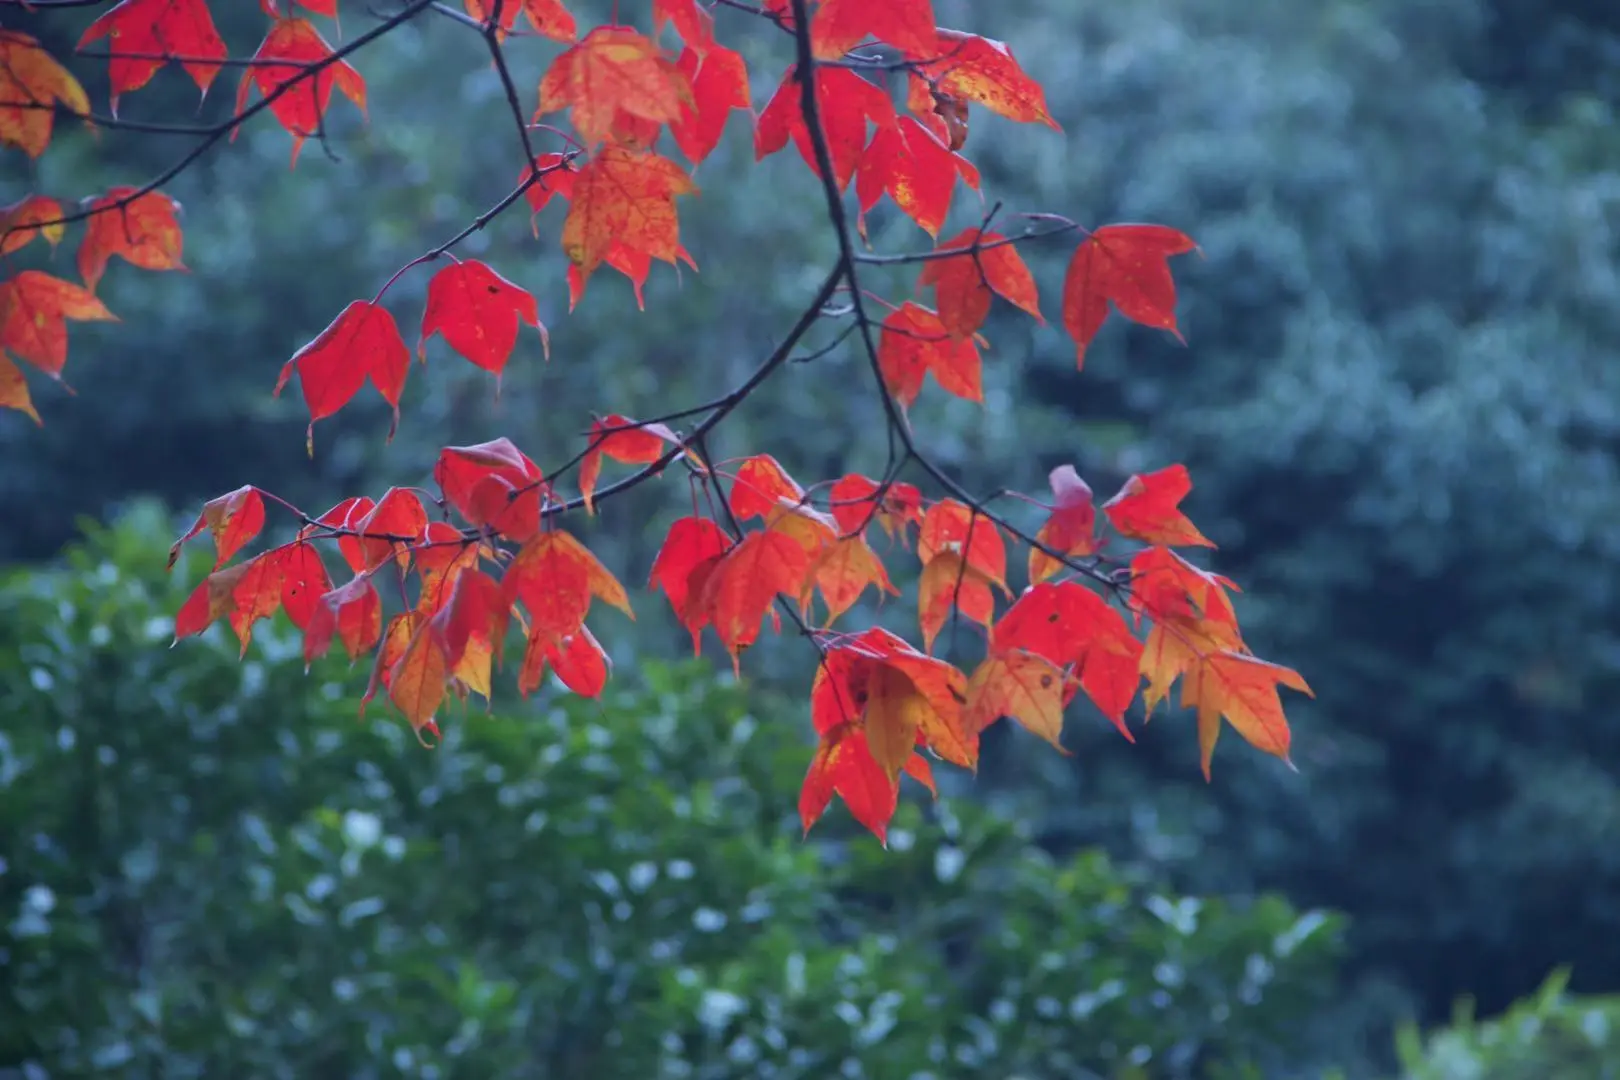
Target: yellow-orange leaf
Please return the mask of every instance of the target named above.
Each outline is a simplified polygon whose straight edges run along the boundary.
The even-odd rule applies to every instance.
[[[994,598],[989,579],[978,569],[965,563],[956,551],[942,550],[927,562],[919,579],[919,616],[926,650],[931,652],[934,640],[949,618],[953,608],[988,630],[994,618]]]
[[[867,700],[864,712],[864,727],[871,754],[893,783],[897,783],[903,764],[914,750],[925,715],[932,711],[928,702],[906,674],[891,666],[879,663],[867,679]]]
[[[391,670],[388,689],[390,698],[401,710],[418,733],[426,729],[438,734],[433,719],[446,694],[446,681],[451,672],[439,637],[424,625],[416,634]]]
[[[36,236],[41,236],[53,247],[62,239],[66,227],[60,220],[63,212],[56,200],[43,196],[33,195],[0,209],[0,258],[23,247]],[[6,91],[0,85],[0,96]]]
[[[971,507],[953,499],[942,499],[924,514],[918,540],[917,553],[925,565],[942,551],[955,551],[963,555],[969,566],[978,570],[990,581],[1005,590],[1006,557],[1004,541],[996,527],[985,515],[975,513]]]
[[[36,424],[42,424],[42,420],[34,405],[23,372],[4,353],[0,353],[0,407],[9,408],[23,412],[34,420]]]
[[[1279,686],[1285,686],[1313,697],[1314,693],[1296,671],[1236,652],[1217,652],[1205,656],[1183,684],[1183,705],[1197,707],[1202,766],[1207,781],[1214,747],[1220,731],[1220,719],[1224,716],[1251,745],[1292,765],[1289,758],[1290,732],[1280,699]]]
[[[39,158],[51,140],[55,104],[59,103],[73,113],[83,116],[90,112],[88,99],[80,83],[32,36],[16,31],[0,29],[0,146],[17,146],[32,158]]]
[[[970,678],[967,691],[966,724],[971,730],[982,731],[1001,716],[1008,716],[1064,753],[1069,753],[1061,744],[1064,676],[1057,666],[1043,657],[1025,651],[1009,651],[988,655]]]
[[[1160,701],[1167,697],[1176,679],[1196,669],[1203,658],[1221,651],[1242,648],[1236,626],[1216,619],[1168,618],[1156,621],[1150,631],[1139,662],[1140,672],[1149,681],[1143,692],[1144,711],[1150,716]]]
[[[833,540],[825,545],[812,565],[800,598],[801,610],[808,618],[814,588],[819,588],[829,611],[824,626],[829,626],[852,606],[868,586],[874,586],[882,593],[899,595],[899,590],[893,586],[881,562],[861,535],[852,535]]]

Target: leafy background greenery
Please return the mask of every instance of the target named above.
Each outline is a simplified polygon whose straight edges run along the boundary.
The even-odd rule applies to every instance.
[[[1131,747],[1077,708],[1064,760],[1016,732],[994,732],[978,779],[953,781],[940,808],[907,802],[901,843],[885,855],[832,814],[804,844],[789,811],[807,752],[804,658],[790,641],[754,652],[742,689],[699,667],[663,668],[685,643],[652,600],[599,635],[616,651],[615,688],[601,706],[549,697],[451,721],[447,746],[428,756],[385,718],[352,719],[363,673],[300,670],[290,639],[271,636],[243,661],[214,639],[165,652],[166,619],[200,561],[160,578],[175,516],[240,483],[258,483],[317,512],[344,495],[422,481],[438,446],[510,435],[545,467],[571,456],[593,410],[645,414],[721,391],[769,350],[832,256],[815,188],[791,150],[756,166],[740,114],[681,215],[700,275],[654,270],[645,311],[606,273],[570,315],[552,208],[535,240],[519,212],[466,247],[538,294],[555,355],[528,336],[499,388],[436,345],[414,370],[396,440],[376,399],[317,426],[315,459],[304,457],[301,401],[268,397],[280,364],[338,312],[509,191],[520,164],[504,102],[476,37],[438,20],[363,53],[371,118],[334,105],[332,157],[311,144],[291,174],[285,133],[255,126],[170,188],[187,206],[187,276],[112,268],[102,291],[124,322],[72,328],[71,398],[36,383],[46,428],[0,420],[0,552],[16,563],[4,592],[1,763],[5,967],[15,974],[0,1069],[247,1074],[595,1075],[761,1075],[860,1067],[869,1075],[1209,1075],[1218,1064],[1268,1075],[1614,1076],[1612,993],[1620,989],[1620,595],[1619,159],[1613,135],[1620,14],[1599,2],[1332,0],[1319,4],[1020,0],[985,8],[935,0],[942,21],[1002,37],[1045,86],[1065,136],[975,115],[968,151],[1009,211],[1055,210],[1088,222],[1149,219],[1189,230],[1204,251],[1178,266],[1186,349],[1152,332],[1111,326],[1078,374],[1064,335],[999,311],[987,329],[986,408],[926,394],[913,415],[939,457],[972,488],[1041,490],[1046,470],[1067,460],[1104,493],[1133,471],[1185,460],[1198,484],[1188,507],[1247,594],[1240,613],[1258,651],[1304,671],[1320,697],[1293,705],[1300,773],[1224,748],[1206,787],[1184,717],[1162,716]],[[717,454],[769,451],[806,479],[880,466],[879,410],[853,354],[791,368],[728,427]],[[0,180],[0,202],[34,188],[69,197],[156,174],[183,143],[68,126],[35,174]],[[672,480],[609,504],[583,534],[633,584],[686,493]],[[195,88],[173,71],[121,103],[123,116],[172,120],[195,111]],[[755,68],[761,104],[786,61],[785,41],[722,13]],[[1071,240],[1031,248],[1049,319]],[[248,4],[218,16],[234,52],[251,51],[263,19]],[[914,225],[880,210],[871,239],[887,251],[925,246]],[[65,52],[90,14],[53,13],[28,24]],[[74,549],[80,515],[117,521],[143,496],[162,502]],[[417,270],[388,294],[409,329],[431,272]],[[542,42],[511,46],[526,86],[552,54]],[[201,116],[228,114],[232,86],[223,78]],[[99,102],[103,62],[75,64]],[[1464,994],[1489,1018],[1484,1023],[1452,1018]],[[867,284],[896,297],[911,283],[900,273]],[[972,659],[967,633],[945,655]]]

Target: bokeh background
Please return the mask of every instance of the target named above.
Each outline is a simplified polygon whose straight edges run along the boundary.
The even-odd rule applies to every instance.
[[[112,267],[101,291],[123,322],[73,326],[68,395],[35,381],[44,426],[0,419],[0,1076],[358,1077],[1620,1077],[1620,8],[1607,0],[1003,0],[935,0],[941,22],[1003,38],[1045,88],[1064,135],[975,114],[968,152],[1007,211],[1055,211],[1091,224],[1144,219],[1188,230],[1204,255],[1177,261],[1186,348],[1156,332],[1110,324],[1077,373],[1070,340],[1013,312],[991,316],[984,408],[926,391],[913,416],[937,458],[973,490],[1041,490],[1049,468],[1070,461],[1105,494],[1132,472],[1183,460],[1197,483],[1187,509],[1220,547],[1211,564],[1245,586],[1240,612],[1257,652],[1302,670],[1319,697],[1291,702],[1298,774],[1230,742],[1204,784],[1188,717],[1172,711],[1127,744],[1076,706],[1063,759],[1017,731],[993,731],[979,776],[952,779],[939,806],[906,799],[887,853],[835,808],[805,843],[793,810],[809,747],[803,644],[760,646],[738,685],[723,658],[692,661],[657,597],[600,631],[618,666],[600,703],[552,691],[447,718],[445,744],[428,753],[383,709],[354,717],[366,673],[323,662],[306,675],[291,627],[262,629],[245,661],[218,630],[169,650],[173,610],[206,568],[199,556],[164,575],[166,547],[203,500],[252,482],[318,512],[345,495],[422,482],[439,447],[507,435],[545,467],[575,452],[592,410],[644,415],[715,395],[758,361],[805,301],[834,254],[816,186],[792,150],[758,165],[740,112],[680,213],[699,275],[654,269],[644,312],[610,270],[569,314],[557,209],[512,212],[462,247],[538,294],[554,355],[526,335],[500,386],[435,343],[411,374],[398,438],[372,393],[318,427],[310,460],[298,393],[270,398],[280,364],[342,309],[509,191],[522,164],[498,81],[476,34],[442,17],[404,28],[359,55],[371,116],[335,103],[329,152],[312,143],[289,172],[289,137],[265,118],[166,188],[186,205],[186,275]],[[882,467],[881,412],[848,351],[788,369],[721,430],[715,455],[769,451],[805,480]],[[7,157],[0,204],[35,190],[71,198],[156,175],[187,142],[67,124],[37,168]],[[685,488],[674,478],[612,502],[580,532],[627,583],[641,582]],[[121,103],[127,119],[228,116],[234,74],[199,109],[192,84],[173,68]],[[720,32],[749,57],[762,106],[789,58],[785,36],[724,10]],[[96,11],[5,17],[65,54]],[[249,55],[264,30],[257,4],[214,5],[233,55]],[[1071,238],[1026,248],[1052,318]],[[916,250],[928,239],[890,207],[869,222],[877,249]],[[530,38],[508,47],[526,102],[554,46]],[[388,292],[410,329],[432,270],[416,269]],[[105,60],[73,63],[102,108]],[[370,25],[364,5],[343,4],[346,37]],[[867,285],[899,299],[911,283],[899,273]],[[582,23],[606,19],[607,0],[577,0]],[[968,662],[977,648],[965,633],[944,654]],[[72,276],[70,245],[46,264]],[[982,210],[959,191],[962,226]]]

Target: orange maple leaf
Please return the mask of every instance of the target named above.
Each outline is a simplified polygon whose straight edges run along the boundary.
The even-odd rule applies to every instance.
[[[796,505],[804,500],[805,490],[793,479],[773,456],[759,453],[746,459],[737,466],[729,500],[730,508],[737,518],[744,521],[769,515],[783,504]]]
[[[1182,232],[1159,225],[1111,225],[1098,228],[1078,246],[1068,266],[1063,287],[1063,323],[1077,345],[1077,366],[1083,366],[1086,350],[1107,317],[1110,303],[1127,319],[1170,332],[1181,340],[1175,314],[1176,289],[1167,258],[1195,250],[1197,245]]]
[[[1061,131],[1048,111],[1044,93],[1040,86],[1024,72],[1004,42],[939,27],[931,47],[908,55],[920,73],[930,84],[954,98],[976,102],[1004,117],[1019,122],[1039,122]]]
[[[608,257],[611,248],[620,245],[673,264],[680,254],[676,197],[696,193],[697,187],[678,164],[653,152],[607,144],[579,172],[574,180],[569,212],[563,226],[561,240],[564,251],[579,269],[583,281]]]
[[[22,370],[2,352],[0,352],[0,408],[8,408],[20,411],[29,416],[38,425],[43,426],[43,421],[34,405]]]
[[[880,593],[899,595],[899,591],[891,582],[883,565],[862,536],[853,535],[834,539],[824,545],[813,559],[804,584],[800,599],[801,614],[808,617],[814,589],[819,589],[829,612],[823,626],[829,627],[854,604],[869,586],[875,586]]]
[[[1065,755],[1069,753],[1062,745],[1064,674],[1052,661],[1036,653],[1013,650],[996,652],[986,656],[970,678],[967,690],[966,723],[973,730],[981,732],[1002,716],[1010,716],[1028,731],[1041,737]]]
[[[389,667],[387,683],[389,697],[410,722],[419,735],[424,729],[437,737],[436,713],[446,696],[451,665],[441,638],[424,623],[414,626],[414,632],[404,650]]]
[[[114,321],[118,320],[93,293],[79,285],[33,270],[25,270],[0,283],[0,350],[6,350],[60,381],[68,346],[66,320],[85,321]]]
[[[993,652],[1026,651],[1045,658],[1062,669],[1073,670],[1090,699],[1129,741],[1133,738],[1123,718],[1141,683],[1143,644],[1134,636],[1120,611],[1110,606],[1101,596],[1075,581],[1039,583],[1026,590],[999,619],[992,630],[991,647]]]
[[[415,489],[394,487],[388,490],[380,500],[361,515],[351,514],[363,570],[372,570],[393,558],[402,571],[409,567],[414,546],[426,532],[429,524],[427,512]]]
[[[587,148],[593,148],[609,138],[621,113],[659,125],[679,120],[683,107],[692,104],[692,90],[686,75],[664,55],[655,42],[627,26],[602,25],[591,31],[584,39],[557,57],[540,82],[537,117],[565,108]]]
[[[112,52],[109,62],[111,112],[116,118],[120,94],[144,87],[159,68],[167,62],[164,57],[183,57],[181,65],[205,96],[222,65],[210,61],[227,59],[228,51],[216,28],[206,0],[124,0],[92,22],[78,41],[78,49],[104,37],[109,38]]]
[[[304,629],[313,615],[319,597],[330,589],[330,582],[317,550],[303,541],[293,541],[262,553],[243,563],[212,572],[201,582],[175,616],[175,640],[201,632],[219,618],[227,617],[237,637],[244,657],[251,642],[253,624],[285,608],[294,625]]]
[[[902,639],[878,626],[848,637],[829,650],[813,684],[811,698],[812,721],[822,735],[845,723],[859,723],[871,736],[874,718],[870,709],[875,698],[889,696],[875,720],[891,729],[881,733],[882,746],[872,746],[887,769],[899,767],[902,745],[924,745],[948,761],[966,768],[975,768],[978,758],[978,732],[966,726],[962,707],[966,700],[967,678],[954,666],[918,651]],[[904,700],[914,693],[921,701]]]
[[[944,499],[934,504],[924,515],[919,534],[917,552],[925,566],[943,551],[955,551],[963,556],[968,564],[1005,592],[1006,558],[1004,541],[997,527],[984,515],[953,499]]]
[[[801,789],[799,811],[805,835],[825,812],[834,794],[843,799],[853,818],[871,832],[886,846],[887,828],[897,807],[899,789],[873,757],[864,731],[855,724],[845,724],[824,734],[812,759]],[[905,771],[933,789],[932,779],[925,759],[914,753],[908,759]]]
[[[520,600],[529,614],[531,635],[564,638],[578,631],[589,611],[593,597],[616,607],[634,620],[627,594],[611,572],[573,534],[554,529],[531,537],[507,569],[501,582],[508,601]]]
[[[325,113],[335,86],[365,114],[366,110],[366,84],[358,72],[344,60],[331,61],[333,50],[311,23],[301,18],[277,19],[253,56],[256,61],[239,84],[235,110],[237,117],[244,111],[252,85],[267,97],[292,80],[306,74],[311,65],[324,64],[319,71],[272,100],[268,108],[293,138],[291,161],[295,166],[305,139],[323,133]],[[230,135],[233,142],[241,128],[237,126]]]
[[[0,146],[17,146],[32,158],[38,158],[49,144],[53,129],[55,104],[59,103],[70,111],[81,116],[88,116],[90,109],[88,98],[79,82],[32,36],[15,31],[0,29]]]
[[[994,597],[990,581],[981,570],[966,564],[959,553],[949,549],[940,551],[927,561],[919,578],[918,595],[919,616],[926,651],[931,653],[934,641],[954,609],[988,630],[994,618]]]
[[[1280,699],[1279,687],[1285,686],[1313,697],[1314,693],[1297,671],[1242,654],[1227,651],[1205,654],[1183,682],[1183,707],[1196,707],[1202,770],[1209,781],[1212,757],[1224,717],[1253,747],[1278,757],[1293,768],[1289,755],[1291,735]]]
[[[168,196],[152,191],[135,196],[136,188],[125,186],[110,189],[86,208],[91,213],[76,261],[82,277],[92,291],[96,288],[110,258],[117,256],[142,269],[158,271],[187,269],[182,262],[183,238],[177,218],[179,204]]]
[[[769,612],[778,594],[796,600],[809,569],[809,555],[793,537],[772,529],[750,533],[718,559],[707,574],[696,604],[715,630],[740,672],[740,654],[759,638],[761,620]]]

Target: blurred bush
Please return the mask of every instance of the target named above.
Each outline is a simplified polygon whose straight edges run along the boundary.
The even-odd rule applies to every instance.
[[[170,616],[192,574],[161,577],[170,523],[148,507],[70,550],[62,569],[0,578],[0,833],[10,840],[0,872],[0,955],[10,1000],[0,1007],[0,1066],[28,1064],[27,1076],[121,1075],[299,1077],[939,1077],[1001,1075],[1144,1077],[1251,1076],[1308,1052],[1301,1033],[1330,988],[1338,920],[1268,896],[1244,905],[1180,896],[1095,852],[1056,862],[1031,845],[1022,826],[961,801],[903,805],[887,853],[834,809],[807,842],[798,833],[795,796],[808,756],[802,706],[748,693],[701,664],[622,671],[600,703],[544,691],[538,708],[515,715],[453,717],[438,750],[420,749],[403,723],[375,713],[357,723],[352,675],[326,662],[306,676],[291,628],[263,624],[245,661],[218,628],[169,650]]]
[[[1411,1025],[1402,1029],[1397,1040],[1404,1080],[1615,1080],[1620,1077],[1620,995],[1582,997],[1565,993],[1569,969],[1556,970],[1539,989],[1500,1016],[1486,1020],[1475,1019],[1471,1002],[1460,1003],[1451,1024],[1424,1037]]]

